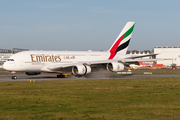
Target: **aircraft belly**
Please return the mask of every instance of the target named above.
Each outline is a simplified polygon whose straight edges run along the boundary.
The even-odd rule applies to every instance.
[[[36,71],[37,72],[42,70],[40,69],[44,66],[42,64],[38,64],[34,65],[31,63],[27,64],[29,63],[27,63],[22,66],[20,66],[16,67],[16,71],[22,71],[29,72]]]

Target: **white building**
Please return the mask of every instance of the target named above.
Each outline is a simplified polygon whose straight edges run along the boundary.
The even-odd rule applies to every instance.
[[[127,51],[127,53],[126,54],[134,56],[139,56],[152,54],[152,52],[148,50],[142,51],[133,50],[131,51]],[[153,56],[150,56],[146,57],[142,57],[142,59],[151,59],[152,57]]]
[[[168,58],[172,60],[158,60],[157,63],[158,64],[162,64],[166,66],[171,66],[173,64],[177,64],[175,65],[180,66],[180,47],[155,47],[153,50],[153,51],[156,55],[157,52],[156,58],[162,58],[166,59],[165,58],[169,59]]]
[[[148,57],[143,57],[138,59],[143,59],[146,61],[140,61],[138,62],[139,64],[140,65],[130,64],[130,67],[135,68],[136,68],[144,66],[152,66],[154,62],[155,61],[148,60],[148,61],[144,59],[151,59],[155,57],[156,56],[146,56]],[[145,55],[154,54],[152,52],[148,50],[142,51],[133,50],[131,51],[127,51],[127,55],[136,56],[141,56]]]

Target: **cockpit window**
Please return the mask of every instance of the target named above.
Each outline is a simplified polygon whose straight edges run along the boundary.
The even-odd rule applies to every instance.
[[[14,61],[14,59],[9,59],[6,61]]]

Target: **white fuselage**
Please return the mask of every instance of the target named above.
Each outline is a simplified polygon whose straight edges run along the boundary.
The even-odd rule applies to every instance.
[[[86,63],[94,61],[99,61],[108,60],[110,53],[108,52],[104,52],[86,51],[25,51],[27,52],[22,52],[12,55],[7,62],[4,63],[3,68],[7,70],[17,72],[23,71],[24,72],[35,72],[33,71],[40,72],[52,72],[47,69],[46,69],[48,65],[54,66],[59,65],[63,65],[77,63],[81,63],[86,62]],[[123,58],[128,56],[126,55],[121,55],[121,56],[117,54],[115,58],[113,59],[118,59]],[[43,67],[47,66],[46,67],[46,68]]]

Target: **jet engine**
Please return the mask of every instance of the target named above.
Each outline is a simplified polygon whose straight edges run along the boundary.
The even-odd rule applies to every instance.
[[[124,64],[116,62],[111,62],[113,63],[108,63],[107,66],[107,70],[113,72],[118,72],[124,70]]]
[[[25,72],[26,75],[37,75],[41,74],[41,72]]]
[[[75,65],[77,66],[73,66],[72,69],[72,73],[75,75],[83,75],[87,74],[91,72],[91,67],[86,65]]]

